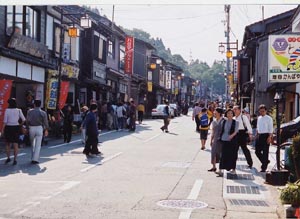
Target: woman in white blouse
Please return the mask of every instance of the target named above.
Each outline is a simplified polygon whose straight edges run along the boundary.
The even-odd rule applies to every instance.
[[[5,111],[3,124],[4,122],[2,133],[4,133],[4,137],[6,142],[6,150],[7,158],[5,162],[5,164],[9,163],[11,161],[10,156],[10,152],[11,144],[13,145],[14,149],[14,160],[13,165],[16,165],[17,163],[18,147],[20,131],[20,125],[21,125],[25,122],[25,118],[22,112],[22,110],[17,108],[16,99],[12,98],[8,100],[9,107],[8,105],[8,107]],[[22,120],[21,124],[19,123],[19,119]]]

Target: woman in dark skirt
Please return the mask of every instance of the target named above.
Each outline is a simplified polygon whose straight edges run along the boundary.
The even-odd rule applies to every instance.
[[[231,170],[235,172],[237,156],[237,143],[236,136],[238,132],[239,125],[237,121],[233,119],[234,114],[232,109],[228,109],[225,113],[225,117],[227,117],[228,118],[224,120],[221,125],[222,127],[221,132],[222,150],[221,154],[220,167],[219,166],[220,171],[217,173],[222,176],[222,169],[226,169],[227,171]]]
[[[8,107],[5,111],[3,124],[4,123],[2,132],[4,133],[4,137],[6,142],[6,150],[7,158],[5,162],[5,164],[9,163],[11,161],[10,156],[10,152],[11,144],[13,145],[14,149],[14,160],[13,165],[17,165],[18,146],[19,141],[19,137],[21,129],[20,125],[21,125],[25,122],[25,118],[22,112],[22,110],[17,108],[15,97],[8,100],[9,107],[8,105]]]

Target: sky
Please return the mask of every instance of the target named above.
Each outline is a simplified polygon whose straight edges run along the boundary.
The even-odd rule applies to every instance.
[[[83,0],[51,0],[46,4],[56,5],[67,4],[89,5],[96,7],[100,10],[101,15],[105,15],[112,21],[113,7],[113,3],[115,7],[114,14],[114,22],[118,25],[130,29],[136,28],[141,29],[148,33],[154,38],[161,38],[166,48],[170,48],[172,54],[180,54],[185,60],[189,62],[196,59],[206,62],[210,65],[216,60],[222,60],[226,58],[224,53],[222,54],[218,52],[219,42],[226,42],[225,33],[225,19],[224,4],[231,4],[230,17],[230,42],[236,42],[238,39],[238,48],[241,48],[245,26],[275,15],[296,8],[300,0],[200,0]],[[45,5],[45,0],[0,0],[0,5],[13,4]],[[232,54],[235,55],[235,49]]]
[[[149,4],[116,4],[114,12],[114,22],[118,25],[122,26],[128,29],[138,28],[148,32],[154,38],[161,38],[166,48],[170,48],[172,54],[180,54],[185,60],[189,62],[196,59],[206,62],[211,66],[214,60],[222,60],[226,58],[224,53],[222,54],[218,52],[219,42],[226,42],[225,33],[226,26],[224,24],[225,18],[224,5],[220,4],[209,5],[201,4],[169,4],[165,5]],[[245,27],[250,24],[275,15],[296,8],[297,4],[281,5],[255,5],[246,4],[242,5],[231,5],[230,16],[230,42],[236,42],[238,39],[238,47],[241,48],[243,37]],[[105,15],[112,21],[113,5],[109,4],[103,4],[101,5],[92,5],[100,10],[101,15]],[[235,49],[232,54],[235,55]]]

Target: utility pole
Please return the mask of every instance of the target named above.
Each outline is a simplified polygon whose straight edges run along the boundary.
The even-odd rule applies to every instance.
[[[226,25],[227,23],[225,35],[226,39],[226,52],[229,52],[230,50],[230,5],[225,5]],[[226,100],[229,101],[229,83],[228,79],[231,77],[227,77],[231,74],[230,69],[230,56],[229,58],[227,54],[226,57],[226,73],[227,83],[225,89]]]

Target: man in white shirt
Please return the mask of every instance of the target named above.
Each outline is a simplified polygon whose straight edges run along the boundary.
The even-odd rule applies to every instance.
[[[273,122],[272,118],[268,115],[267,114],[267,110],[266,106],[262,104],[262,105],[259,106],[259,111],[260,115],[258,118],[257,124],[257,128],[258,140],[256,144],[255,153],[258,158],[261,162],[262,163],[260,172],[265,172],[267,168],[269,162],[268,158],[269,152],[269,147],[272,139],[273,133]]]
[[[240,106],[237,105],[233,107],[233,109],[235,116],[234,118],[237,122],[238,120],[239,127],[239,131],[237,135],[238,146],[237,149],[238,150],[240,145],[244,154],[246,158],[249,168],[251,169],[253,165],[253,162],[250,151],[249,150],[247,147],[247,137],[249,136],[250,141],[252,137],[252,128],[249,120],[248,117],[242,114]]]

